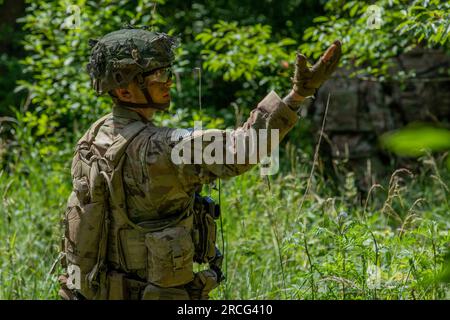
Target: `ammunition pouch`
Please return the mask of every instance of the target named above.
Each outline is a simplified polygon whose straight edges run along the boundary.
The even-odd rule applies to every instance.
[[[177,226],[175,227],[167,228],[159,232],[147,233],[145,237],[145,243],[148,251],[147,264],[147,280],[151,283],[164,288],[177,286],[186,284],[192,280],[194,276],[193,271],[193,265],[194,247],[190,233],[184,226]]]
[[[117,233],[118,235],[118,241],[109,241],[116,244],[116,248],[111,245],[109,251],[118,252],[118,258],[115,264],[117,269],[129,274],[134,274],[137,278],[160,287],[168,288],[188,284],[193,278],[193,268],[194,246],[192,239],[191,233],[193,226],[193,215],[188,213],[187,216],[184,214],[168,225],[159,225],[158,220],[154,223],[150,221],[144,222],[139,224],[140,227],[145,227],[145,231],[131,228],[120,229]],[[153,228],[156,231],[148,231]]]

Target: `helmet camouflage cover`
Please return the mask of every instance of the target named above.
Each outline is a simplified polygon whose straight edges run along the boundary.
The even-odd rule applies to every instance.
[[[91,78],[93,88],[99,94],[103,94],[113,89],[117,88],[126,87],[137,75],[172,65],[174,58],[174,53],[173,51],[177,44],[176,39],[164,33],[153,32],[142,29],[123,29],[109,33],[98,40],[90,40],[89,43],[92,49],[90,59],[87,66],[87,70]]]

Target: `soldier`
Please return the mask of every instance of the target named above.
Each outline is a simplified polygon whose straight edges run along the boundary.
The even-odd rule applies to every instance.
[[[170,106],[171,67],[174,57],[175,40],[166,34],[139,29],[129,28],[107,34],[99,40],[91,41],[92,51],[88,68],[94,89],[100,94],[109,93],[114,103],[112,112],[97,121],[78,142],[72,165],[73,191],[69,199],[64,219],[65,227],[62,261],[67,274],[59,277],[61,285],[60,295],[66,299],[208,299],[208,294],[223,278],[220,267],[222,257],[216,246],[216,226],[214,221],[220,213],[217,206],[207,197],[200,197],[197,193],[203,185],[218,179],[240,175],[255,165],[247,162],[227,164],[202,162],[180,163],[173,161],[173,151],[176,146],[192,146],[192,158],[197,151],[196,142],[203,146],[205,137],[213,135],[231,142],[231,148],[222,149],[235,160],[237,143],[241,133],[254,129],[278,129],[280,141],[297,122],[297,111],[304,97],[311,96],[336,68],[341,54],[341,44],[336,40],[313,67],[309,67],[303,55],[297,54],[292,90],[283,100],[272,91],[258,104],[242,127],[232,131],[216,130],[180,130],[155,126],[152,121],[153,114]],[[193,262],[209,263],[209,269],[193,273]],[[280,142],[267,140],[272,149]]]

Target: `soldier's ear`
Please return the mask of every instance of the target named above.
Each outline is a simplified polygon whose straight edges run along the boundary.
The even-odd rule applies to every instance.
[[[129,88],[117,88],[113,90],[116,97],[123,101],[129,102],[130,101],[133,99],[133,96],[132,92],[127,89]]]

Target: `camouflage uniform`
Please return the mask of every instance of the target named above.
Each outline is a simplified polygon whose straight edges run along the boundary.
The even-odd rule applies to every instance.
[[[183,164],[175,165],[171,159],[171,148],[177,143],[190,143],[195,144],[194,140],[200,139],[205,148],[209,143],[204,137],[213,134],[223,136],[224,141],[245,133],[250,129],[279,129],[280,139],[293,127],[298,119],[296,113],[286,106],[274,91],[260,102],[257,108],[252,111],[250,117],[242,127],[232,131],[217,130],[213,129],[193,131],[176,142],[170,140],[176,129],[160,127],[155,127],[151,121],[146,122],[147,128],[138,135],[131,143],[126,152],[127,158],[124,164],[124,178],[129,216],[132,220],[141,221],[165,218],[188,207],[193,198],[193,194],[200,185],[209,183],[218,178],[227,178],[239,175],[249,170],[254,165],[250,164],[192,164]],[[132,121],[146,121],[135,113],[123,108],[114,107],[111,120],[107,121],[99,133],[102,137],[99,142],[106,145],[126,123]],[[223,155],[231,150],[224,147]],[[233,149],[236,143],[234,140],[232,145]]]

